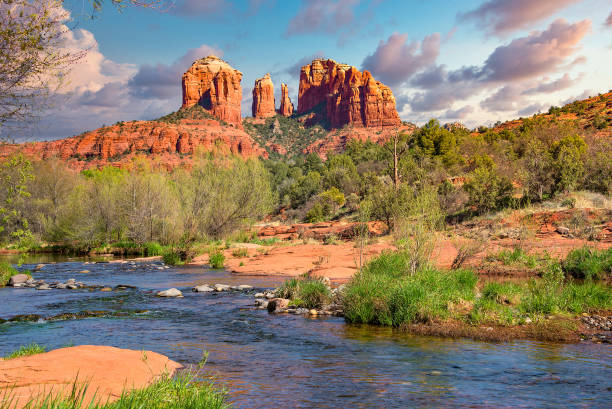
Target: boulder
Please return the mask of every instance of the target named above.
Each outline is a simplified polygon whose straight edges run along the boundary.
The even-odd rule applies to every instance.
[[[237,287],[236,285],[236,290],[243,291],[247,291],[253,289],[253,287],[249,285],[238,285]]]
[[[215,290],[207,285],[199,285],[201,286],[196,286],[191,290],[194,292],[211,292]]]
[[[51,288],[48,284],[44,283],[45,284],[42,284],[35,288],[38,290],[50,290]]]
[[[182,292],[179,290],[175,288],[170,288],[170,289],[158,292],[156,295],[159,297],[183,297]]]
[[[279,298],[275,298],[268,301],[267,308],[268,312],[273,313],[277,313],[285,311],[288,308],[290,301],[289,299]]]
[[[10,286],[15,286],[15,284],[25,284],[31,277],[27,274],[17,274],[10,277],[8,284]]]
[[[269,72],[265,76],[256,80],[252,93],[253,97],[252,104],[252,115],[256,118],[266,118],[276,116],[274,92],[274,87]]]
[[[217,292],[229,291],[231,288],[231,286],[223,284],[215,284],[214,286],[214,290]]]

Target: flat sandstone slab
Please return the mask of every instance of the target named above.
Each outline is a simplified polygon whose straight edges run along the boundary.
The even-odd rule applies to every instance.
[[[76,380],[80,386],[87,384],[86,397],[84,401],[84,407],[94,398],[102,402],[113,401],[119,398],[124,390],[139,389],[146,387],[165,374],[170,376],[183,366],[163,355],[150,351],[139,351],[115,348],[116,347],[85,345],[54,350],[46,353],[8,360],[0,360],[0,406],[2,406],[2,400],[7,398],[5,392],[12,388],[8,393],[14,401],[10,407],[16,404],[17,409],[24,407],[30,400],[52,393],[69,394]]]

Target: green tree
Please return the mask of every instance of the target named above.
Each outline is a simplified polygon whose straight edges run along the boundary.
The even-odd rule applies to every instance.
[[[30,196],[30,194],[27,189],[28,183],[32,178],[32,163],[20,153],[16,153],[4,159],[0,165],[0,235],[5,240],[15,239],[20,239],[30,234],[29,225],[28,221],[24,216],[20,204],[21,200]]]
[[[583,157],[586,152],[587,147],[585,142],[578,134],[565,137],[552,145],[551,152],[553,163],[553,168],[555,176],[555,192],[569,191],[575,189],[578,183],[582,178],[584,171]]]
[[[509,203],[512,192],[512,185],[509,179],[498,174],[496,165],[488,155],[479,156],[474,157],[474,162],[475,168],[469,177],[467,183],[463,186],[469,196],[468,205],[473,206],[478,213],[482,213],[499,208]]]

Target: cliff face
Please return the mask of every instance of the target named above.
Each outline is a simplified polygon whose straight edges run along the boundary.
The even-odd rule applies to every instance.
[[[242,73],[232,67],[222,59],[212,55],[196,61],[182,76],[183,101],[182,108],[188,108],[198,104],[216,117],[229,123],[241,126],[241,110],[242,90],[241,85]]]
[[[293,103],[292,103],[288,93],[288,89],[287,85],[283,83],[281,86],[281,101],[280,108],[278,112],[280,114],[287,117],[292,116],[294,109]]]
[[[145,155],[153,160],[157,159],[169,168],[190,163],[192,154],[198,149],[209,151],[217,149],[245,157],[267,156],[266,151],[253,141],[251,137],[242,130],[232,126],[221,124],[217,119],[180,119],[172,123],[160,121],[138,121],[122,123],[102,128],[73,137],[56,141],[28,143],[21,145],[4,145],[0,147],[0,157],[19,150],[29,157],[40,159],[57,157],[68,162],[72,168],[80,170],[111,164],[120,166],[129,163],[136,155]]]
[[[397,112],[395,98],[390,88],[375,80],[368,71],[360,72],[355,67],[343,64],[339,64],[332,60],[314,59],[311,64],[302,67],[300,75],[298,106],[298,113],[302,114],[313,109],[324,102],[326,106],[326,119],[330,124],[332,128],[339,128],[347,124],[364,127],[398,127],[401,122]]]
[[[258,118],[268,118],[276,115],[274,92],[274,87],[269,73],[262,78],[256,80],[253,90],[252,113],[253,117]]]

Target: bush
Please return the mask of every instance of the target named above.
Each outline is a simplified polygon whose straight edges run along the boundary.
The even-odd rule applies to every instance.
[[[181,257],[180,251],[175,249],[169,249],[162,254],[162,258],[165,264],[170,265],[180,265],[184,264],[184,262]]]
[[[209,259],[209,263],[212,269],[223,269],[224,267],[225,260],[225,256],[223,252],[219,250],[217,250],[211,253],[210,254]]]
[[[579,249],[575,249],[569,252],[566,258],[562,263],[562,268],[565,273],[575,278],[580,279],[594,280],[609,279],[612,275],[612,248],[601,251],[587,247],[584,247]]]
[[[527,254],[524,250],[519,247],[515,247],[512,251],[505,249],[493,256],[488,257],[489,260],[498,260],[505,265],[522,265],[531,268],[535,268],[537,265],[537,260],[535,256]]]

